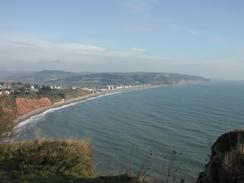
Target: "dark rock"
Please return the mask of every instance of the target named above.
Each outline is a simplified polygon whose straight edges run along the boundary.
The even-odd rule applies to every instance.
[[[237,130],[239,131],[234,131],[221,135],[212,146],[210,159],[203,172],[200,173],[198,178],[197,183],[240,183],[244,182],[244,142],[244,130]]]

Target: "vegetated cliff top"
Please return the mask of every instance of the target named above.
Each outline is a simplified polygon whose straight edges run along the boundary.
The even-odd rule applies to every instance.
[[[43,70],[45,71],[35,72],[23,73],[11,75],[4,78],[5,80],[9,80],[22,82],[44,84],[54,84],[77,85],[81,85],[79,86],[88,85],[95,85],[93,84],[102,85],[116,85],[123,84],[125,85],[130,84],[134,85],[135,84],[176,84],[183,81],[188,82],[192,81],[193,82],[206,82],[210,80],[199,76],[183,74],[171,73],[147,72],[122,72],[118,73],[114,72],[98,73],[80,73],[70,72],[55,70]]]
[[[69,182],[76,183],[107,183],[111,182],[116,183],[124,182],[131,183],[135,183],[139,181],[135,178],[126,175],[99,177],[95,177],[91,163],[92,153],[91,147],[89,141],[85,140],[65,140],[61,141],[55,140],[37,140],[37,139],[33,141],[6,143],[0,144],[0,177],[1,183],[23,183],[21,182],[30,183],[34,182],[37,183],[65,183]]]
[[[18,142],[10,143],[0,143],[0,177],[1,183],[23,182],[27,183],[31,182],[40,183],[63,183],[67,182],[78,183],[140,183],[140,177],[132,177],[125,174],[114,176],[96,177],[91,163],[92,155],[91,144],[86,140],[64,140],[60,141],[56,140],[51,140],[38,139],[31,141]],[[209,162],[206,166],[204,172],[200,173],[197,183],[240,183],[244,182],[244,133],[243,129],[238,131],[233,131],[220,136],[213,145],[211,149],[211,154]]]
[[[4,182],[8,183],[13,182],[65,182],[65,180],[81,178],[88,178],[93,176],[92,168],[91,163],[91,158],[92,154],[91,147],[89,142],[84,140],[79,141],[69,140],[62,141],[46,140],[36,140],[32,141],[8,143],[0,144],[0,179],[2,183]]]
[[[232,131],[227,133],[220,136],[213,145],[211,149],[211,154],[210,159],[203,172],[199,176],[197,183],[244,183],[244,130],[238,130]]]

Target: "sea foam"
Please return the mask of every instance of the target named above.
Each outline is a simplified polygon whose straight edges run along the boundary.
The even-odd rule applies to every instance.
[[[27,119],[19,123],[14,127],[14,131],[17,132],[23,131],[26,127],[33,127],[39,120],[43,118],[48,114],[64,108],[66,108],[75,105],[79,103],[81,103],[96,99],[102,97],[117,94],[122,92],[116,92],[103,94],[98,96],[92,97],[82,100],[75,102],[71,102],[73,103],[63,105],[58,107],[54,107],[46,110],[43,112],[39,114],[34,115]]]

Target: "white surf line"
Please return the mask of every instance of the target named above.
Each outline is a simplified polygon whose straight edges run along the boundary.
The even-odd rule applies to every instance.
[[[34,115],[29,118],[26,119],[20,122],[13,128],[14,132],[19,132],[24,130],[27,125],[30,127],[33,127],[37,122],[48,114],[64,108],[69,107],[75,105],[79,103],[85,102],[96,99],[102,97],[118,94],[123,93],[132,92],[140,90],[153,88],[157,87],[161,87],[159,86],[156,86],[152,87],[144,87],[132,88],[128,88],[128,90],[123,90],[115,91],[107,93],[102,94],[97,96],[91,97],[85,98],[87,99],[82,99],[78,101],[75,101],[71,103],[62,105],[62,106],[55,107],[51,107],[51,108],[44,111],[40,113]]]
[[[31,127],[38,121],[44,117],[48,114],[64,108],[69,107],[75,105],[79,103],[81,103],[96,99],[98,98],[112,95],[122,93],[122,91],[115,91],[117,92],[103,94],[98,96],[92,97],[78,101],[70,103],[71,104],[66,104],[58,107],[54,107],[46,110],[38,114],[34,115],[27,119],[22,121],[19,123],[14,127],[14,131],[17,132],[22,131],[26,126],[27,125],[34,124],[28,127]]]

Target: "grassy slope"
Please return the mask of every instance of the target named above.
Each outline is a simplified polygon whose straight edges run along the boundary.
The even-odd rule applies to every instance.
[[[134,183],[138,182],[137,179],[125,175],[102,177],[94,177],[91,161],[92,153],[90,143],[84,140],[65,140],[61,141],[53,140],[33,140],[35,141],[17,142],[5,144],[0,144],[0,177],[1,183],[27,183],[31,182],[40,183],[65,183],[63,182],[82,183],[84,182],[89,183],[119,183],[121,182]]]
[[[91,149],[90,144],[86,141],[71,141],[33,140],[35,141],[20,142],[18,143],[0,144],[0,179],[3,182],[38,182],[38,180],[44,180],[47,182],[61,182],[70,177],[75,178],[80,178],[89,177],[93,176],[91,162]]]
[[[220,136],[212,146],[211,151],[210,159],[206,166],[204,171],[200,173],[197,183],[244,183],[244,130],[240,129],[226,133]]]

